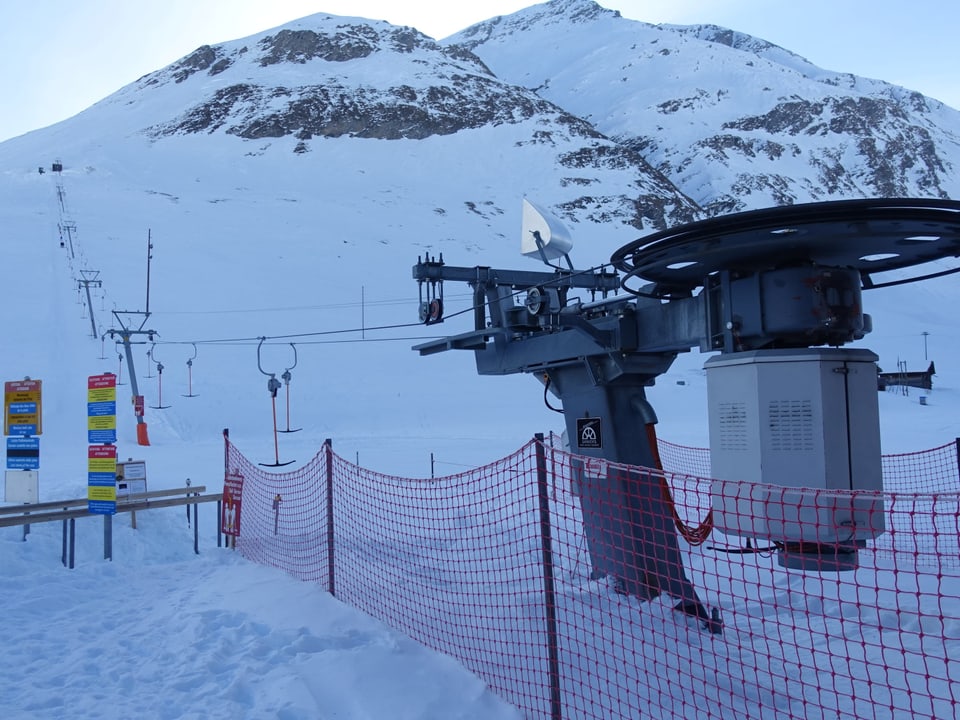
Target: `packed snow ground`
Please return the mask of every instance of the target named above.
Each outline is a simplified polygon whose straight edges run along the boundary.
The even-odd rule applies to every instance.
[[[115,517],[114,562],[100,560],[100,520],[78,522],[78,565],[72,572],[59,566],[59,523],[35,526],[25,543],[19,542],[19,528],[4,529],[0,552],[3,568],[0,591],[4,599],[5,647],[0,664],[0,715],[11,720],[62,718],[438,718],[516,718],[520,715],[492,694],[481,681],[452,660],[428,650],[311,586],[272,569],[251,565],[229,550],[217,550],[214,543],[215,520],[209,512],[202,519],[202,555],[193,556],[191,535],[181,514],[175,508],[138,514],[138,530],[129,528],[129,514]]]

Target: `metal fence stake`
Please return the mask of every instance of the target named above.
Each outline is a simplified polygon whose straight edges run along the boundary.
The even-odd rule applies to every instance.
[[[112,521],[113,517],[110,513],[103,516],[104,530],[104,560],[112,560]]]
[[[69,518],[69,550],[68,569],[74,569],[75,565],[75,518]]]
[[[543,433],[537,433],[534,438],[535,444],[542,555],[544,576],[544,594],[547,630],[551,720],[560,720],[562,716],[558,638],[552,545],[552,540],[549,498],[550,490],[547,475]]]

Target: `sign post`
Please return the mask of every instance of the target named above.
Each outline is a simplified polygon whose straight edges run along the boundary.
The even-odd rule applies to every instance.
[[[88,444],[111,444],[116,443],[116,384],[117,376],[111,373],[88,377]]]
[[[95,514],[116,514],[116,459],[117,447],[110,445],[93,445],[88,448],[88,511]]]
[[[25,503],[38,502],[39,436],[42,432],[42,381],[26,377],[20,381],[6,381],[4,389],[4,434],[6,438],[6,466],[5,491],[8,501],[16,502],[16,498]],[[23,541],[30,532],[30,525],[23,525]]]
[[[116,476],[117,467],[116,428],[116,375],[109,373],[88,377],[88,511],[95,514],[112,515],[116,512],[117,489]]]

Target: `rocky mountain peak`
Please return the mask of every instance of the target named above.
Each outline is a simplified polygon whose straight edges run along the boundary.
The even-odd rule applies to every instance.
[[[320,14],[241,40],[201,48],[122,91],[126,103],[144,107],[149,103],[161,112],[139,131],[156,143],[178,136],[223,135],[246,141],[267,142],[307,156],[325,139],[386,140],[422,140],[463,135],[463,141],[451,146],[451,164],[472,153],[468,132],[494,129],[511,144],[502,149],[519,159],[533,152],[538,167],[546,161],[563,189],[554,205],[571,220],[617,221],[641,229],[696,219],[701,210],[632,148],[602,135],[589,121],[568,112],[533,90],[498,78],[466,45],[442,45],[412,28]],[[556,0],[549,6],[577,19],[613,14],[586,0]]]
[[[549,0],[549,2],[533,6],[508,16],[500,16],[473,25],[456,34],[456,45],[468,47],[481,44],[495,35],[500,37],[521,32],[545,23],[555,25],[574,25],[593,22],[601,18],[621,18],[621,13],[604,8],[592,0]]]
[[[350,136],[385,139],[419,139],[492,123],[520,121],[542,112],[563,115],[562,111],[534,94],[498,81],[477,57],[464,48],[445,48],[416,30],[382,23],[350,22],[314,15],[310,23],[304,21],[243,41],[202,47],[177,63],[142,80],[141,88],[160,88],[168,82],[185,83],[200,75],[219,80],[212,94],[200,90],[179,116],[151,127],[149,133],[156,138],[173,134],[223,131],[247,139],[293,136],[305,142],[314,137]],[[573,117],[566,119],[567,127],[580,127],[581,134],[593,132]]]
[[[781,204],[858,197],[895,196],[947,197],[960,195],[960,113],[905,88],[819,68],[793,52],[750,35],[714,25],[652,25],[625,19],[607,12],[589,11],[592,3],[558,0],[471,27],[443,41],[471,49],[502,79],[534,89],[540,96],[591,122],[598,131],[633,149],[711,215]]]

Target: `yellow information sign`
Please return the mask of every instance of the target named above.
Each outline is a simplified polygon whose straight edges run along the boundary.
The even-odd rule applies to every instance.
[[[107,388],[88,388],[88,402],[97,402],[116,401],[116,387],[109,387]]]
[[[25,379],[21,381],[5,381],[4,409],[4,435],[42,435],[42,381],[38,380]]]
[[[116,486],[102,486],[88,485],[88,500],[99,501],[116,501]]]
[[[116,429],[116,415],[108,415],[106,416],[88,416],[88,430],[95,430]]]
[[[88,458],[88,472],[97,473],[108,473],[115,474],[117,462],[115,458]]]

